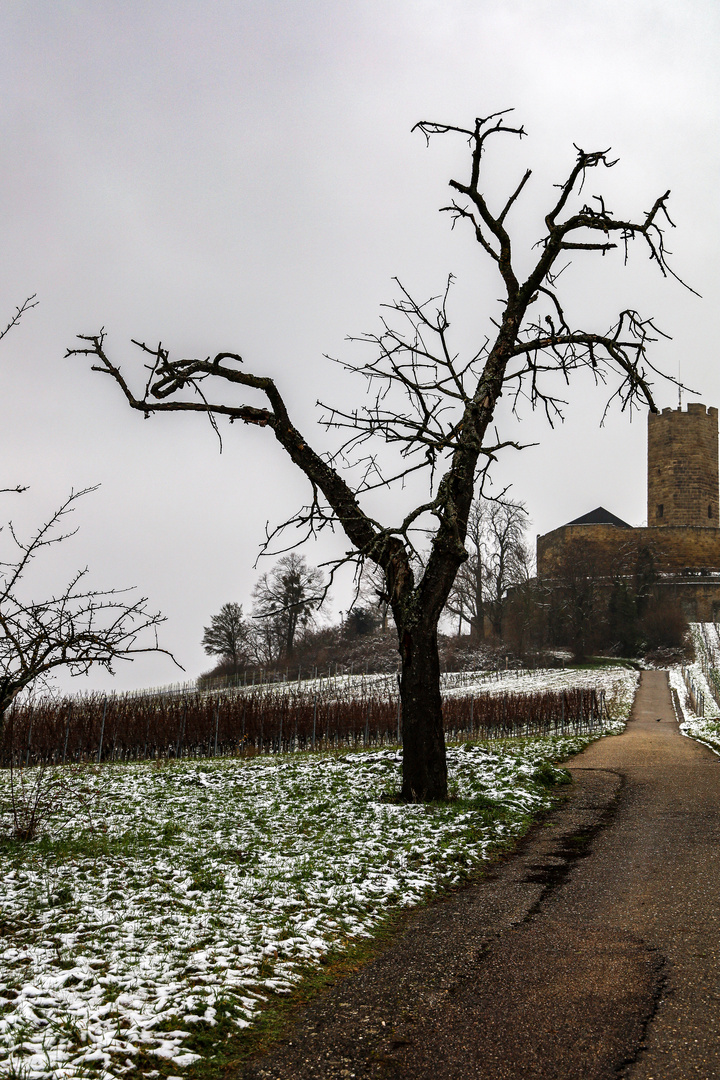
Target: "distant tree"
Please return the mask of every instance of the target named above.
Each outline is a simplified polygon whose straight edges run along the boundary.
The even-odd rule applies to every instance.
[[[209,655],[215,655],[236,668],[247,659],[249,632],[247,622],[243,616],[242,605],[232,602],[223,605],[219,613],[211,618],[210,626],[204,628],[202,643],[205,652]]]
[[[462,633],[463,622],[468,623],[472,642],[478,644],[484,638],[484,618],[485,614],[483,581],[484,573],[483,548],[484,544],[484,517],[482,500],[478,497],[474,500],[469,513],[465,546],[468,553],[468,559],[460,566],[446,603],[446,612],[458,618],[458,636]]]
[[[275,664],[281,659],[283,642],[282,629],[277,620],[253,616],[250,621],[248,644],[251,658],[254,665],[263,668],[270,667]]]
[[[449,595],[446,610],[458,618],[460,628],[463,621],[470,624],[472,641],[479,642],[484,637],[484,621],[487,616],[497,637],[502,637],[504,613],[510,589],[528,581],[531,574],[532,556],[525,542],[527,527],[527,512],[523,504],[504,499],[488,499],[480,496],[474,500],[469,514],[466,542],[469,557],[459,570]]]
[[[290,659],[293,655],[297,633],[313,624],[316,612],[324,598],[324,579],[321,570],[308,565],[304,557],[292,552],[281,558],[271,571],[262,575],[253,589],[253,617],[262,621],[270,628],[283,656]]]
[[[362,602],[363,607],[377,613],[380,629],[383,634],[387,634],[389,624],[393,619],[390,599],[387,593],[385,578],[383,573],[375,564],[367,562],[362,565],[359,581],[358,597]]]
[[[483,550],[482,555],[486,606],[495,635],[499,638],[503,636],[503,623],[508,594],[511,588],[526,583],[531,575],[532,555],[525,542],[527,527],[527,512],[523,504],[502,500],[486,500],[484,506]]]
[[[345,433],[334,454],[315,448],[295,423],[276,381],[246,368],[238,351],[221,351],[214,356],[171,359],[168,348],[136,341],[146,368],[137,394],[106,347],[105,332],[82,335],[68,354],[89,356],[93,368],[115,380],[130,407],[145,416],[162,411],[195,411],[208,417],[218,430],[219,417],[268,430],[309,482],[308,502],[286,521],[310,533],[339,525],[352,545],[348,558],[374,563],[382,573],[397,632],[400,657],[403,730],[403,797],[413,800],[443,799],[448,793],[437,626],[459,568],[465,562],[468,519],[479,476],[504,446],[520,444],[497,436],[497,408],[501,397],[524,398],[552,419],[562,413],[568,384],[577,371],[586,372],[625,408],[640,403],[656,411],[650,382],[658,372],[647,356],[658,330],[630,306],[597,329],[575,324],[560,291],[571,258],[583,267],[590,256],[606,256],[619,246],[625,257],[637,237],[663,275],[671,274],[664,244],[669,190],[636,215],[616,216],[600,194],[584,195],[592,176],[617,164],[607,149],[587,152],[580,147],[538,217],[536,239],[520,251],[510,223],[531,177],[530,168],[501,195],[496,178],[486,176],[487,153],[498,139],[525,137],[524,128],[511,126],[506,112],[476,118],[467,127],[423,120],[416,126],[429,143],[435,136],[459,137],[470,149],[462,177],[450,180],[452,195],[444,209],[465,228],[498,278],[487,295],[484,327],[468,349],[453,341],[447,288],[442,296],[420,302],[399,284],[396,299],[387,305],[378,330],[359,339],[370,351],[368,360],[343,365],[363,376],[370,391],[364,403],[325,412],[326,424]],[[400,490],[410,476],[419,481],[422,469],[427,482],[419,501],[400,509],[400,498],[391,504],[391,522],[382,525],[375,516],[372,489],[385,486]],[[429,550],[420,570],[414,560],[418,531],[429,537]],[[397,463],[384,468],[386,450],[398,450]],[[572,292],[591,294],[593,289],[580,283]]]
[[[356,606],[349,611],[345,623],[344,630],[346,637],[361,637],[372,633],[376,628],[378,624],[378,618],[371,609],[361,606]]]

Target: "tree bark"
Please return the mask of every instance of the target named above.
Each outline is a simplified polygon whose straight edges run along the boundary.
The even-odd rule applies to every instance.
[[[403,729],[403,766],[402,799],[414,802],[447,799],[447,770],[440,684],[440,665],[438,647],[437,626],[421,626],[400,630],[401,676],[400,689]]]

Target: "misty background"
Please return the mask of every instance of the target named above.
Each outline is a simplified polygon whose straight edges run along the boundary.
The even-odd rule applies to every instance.
[[[78,333],[107,332],[107,349],[138,391],[143,383],[142,359],[129,340],[162,341],[173,357],[240,352],[249,370],[275,378],[299,428],[317,450],[331,449],[337,439],[318,425],[317,399],[349,407],[361,402],[364,384],[324,358],[369,359],[344,337],[379,329],[380,305],[395,296],[394,275],[420,300],[442,292],[449,272],[457,275],[450,308],[459,349],[476,349],[488,332],[502,292],[473,236],[437,210],[448,202],[448,179],[468,174],[468,147],[458,135],[426,142],[411,126],[424,118],[472,127],[474,117],[513,106],[529,137],[496,141],[486,161],[489,189],[500,201],[531,166],[534,175],[510,221],[521,270],[528,267],[548,209],[574,161],[574,142],[588,150],[612,148],[619,165],[590,177],[584,196],[602,192],[616,216],[637,216],[670,187],[672,267],[702,295],[701,300],[659,273],[637,240],[624,267],[622,251],[573,257],[561,292],[574,324],[604,332],[626,306],[653,317],[672,340],[659,340],[652,361],[694,389],[683,398],[720,406],[714,320],[718,305],[719,7],[707,0],[574,3],[570,0],[353,0],[349,2],[144,2],[8,0],[0,9],[2,257],[0,323],[32,292],[40,302],[0,344],[2,487],[29,484],[25,496],[3,495],[2,515],[27,533],[74,489],[102,484],[74,513],[79,532],[38,567],[37,594],[88,563],[96,587],[134,585],[167,615],[161,639],[186,669],[185,677],[162,655],[119,665],[115,681],[99,670],[85,679],[58,678],[67,689],[140,687],[195,676],[213,665],[200,646],[203,627],[227,600],[250,606],[251,587],[272,558],[253,568],[265,532],[305,502],[309,486],[264,429],[224,426],[222,455],[211,427],[200,415],[143,417],[126,406],[116,384],[63,354]],[[567,392],[566,422],[552,429],[524,403],[515,417],[507,400],[496,417],[500,436],[540,444],[520,452],[506,450],[493,473],[494,487],[527,504],[533,538],[601,504],[635,526],[645,523],[645,415],[614,412],[599,427],[607,396],[580,374]],[[302,549],[312,564],[340,555],[347,546],[340,535]],[[389,524],[408,510],[398,492],[368,503]],[[335,622],[351,601],[350,575],[334,586],[328,615]],[[657,404],[678,406],[677,388],[658,382]]]

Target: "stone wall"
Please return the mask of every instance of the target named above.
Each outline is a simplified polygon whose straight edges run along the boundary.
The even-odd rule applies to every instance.
[[[639,568],[651,569],[657,576],[656,585],[663,593],[680,601],[687,616],[691,621],[720,621],[720,528],[622,528],[602,524],[598,525],[566,525],[537,538],[537,571],[539,580],[547,584],[573,576],[603,578],[609,583],[620,575],[634,576]]]
[[[663,594],[680,601],[685,614],[689,621],[708,622],[720,622],[720,581],[675,577],[659,583]]]
[[[679,527],[647,528],[619,528],[611,525],[600,524],[596,525],[566,525],[537,538],[537,572],[540,579],[551,579],[555,576],[559,563],[565,559],[568,549],[582,547],[590,561],[594,560],[603,571],[608,573],[627,572],[622,569],[632,563],[641,549],[648,548],[652,553],[656,571],[663,573],[682,573],[688,570],[720,573],[720,528],[685,528]]]
[[[698,403],[689,403],[686,412],[666,408],[660,413],[648,413],[648,526],[659,528],[682,526],[718,528],[720,524],[718,478],[718,409]]]

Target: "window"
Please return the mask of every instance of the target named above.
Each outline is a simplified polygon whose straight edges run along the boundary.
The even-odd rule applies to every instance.
[[[707,513],[708,519],[712,519],[713,514],[712,513],[712,504],[708,504],[708,509]]]
[[[655,515],[659,518],[663,517],[664,508],[664,504],[658,504],[657,507],[657,515]]]

